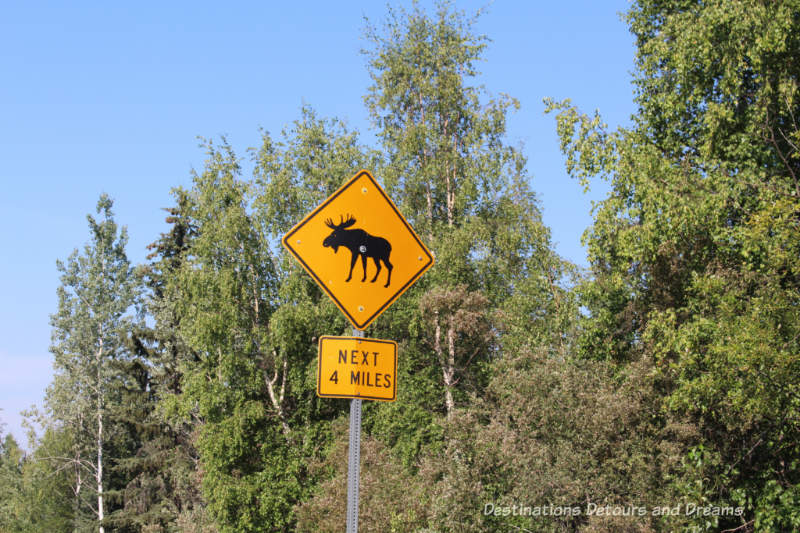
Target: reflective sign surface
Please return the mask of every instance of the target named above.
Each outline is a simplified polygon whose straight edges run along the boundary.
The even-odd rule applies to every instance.
[[[359,337],[342,337],[322,336],[319,341],[317,384],[317,395],[321,397],[352,398],[391,401],[396,400],[397,352],[397,343],[392,341]]]
[[[290,230],[282,239],[284,245],[331,298],[355,327],[362,331],[422,275],[434,262],[432,255],[368,171],[362,170]]]

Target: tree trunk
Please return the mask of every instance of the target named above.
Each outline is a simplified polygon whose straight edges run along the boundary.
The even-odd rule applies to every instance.
[[[278,377],[278,372],[277,368],[274,375],[271,379],[267,378],[265,380],[269,396],[274,408],[276,409],[284,434],[288,437],[291,431],[285,419],[285,414],[282,407],[284,397],[287,374],[287,360],[284,359],[281,377],[282,376],[279,396],[276,396],[275,391],[275,387]]]
[[[450,419],[454,406],[452,391],[454,372],[454,357],[450,349],[450,342],[449,338],[452,333],[452,327],[448,328],[448,355],[446,359],[441,344],[441,326],[439,318],[439,311],[434,311],[434,349],[442,371],[445,393],[445,403],[447,418]]]
[[[445,397],[447,412],[447,420],[451,419],[454,408],[453,391],[455,372],[455,334],[453,320],[451,315],[448,320],[447,333],[447,341],[448,345],[447,362],[444,369]],[[454,225],[455,214],[454,210],[455,202],[455,189],[456,167],[454,162],[452,168],[453,172],[451,180],[450,170],[446,164],[445,171],[446,193],[446,203],[448,227],[452,229]]]
[[[98,500],[98,519],[100,523],[99,530],[100,533],[104,533],[104,528],[102,524],[104,517],[103,486],[103,455],[102,451],[103,443],[103,428],[102,407],[100,406],[98,413],[98,420],[99,426],[97,447],[98,445],[97,468]]]
[[[452,228],[454,224],[455,214],[454,210],[455,202],[455,172],[456,168],[454,164],[452,179],[448,168],[445,169],[446,195],[446,203],[447,213],[448,227]]]
[[[454,385],[455,379],[455,333],[452,316],[448,322],[447,336],[448,346],[447,363],[445,373],[445,395],[447,411],[447,417],[450,421],[454,408],[454,403],[452,390]]]
[[[103,348],[103,339],[101,338],[100,343],[100,347],[97,353],[97,392],[98,396],[97,405],[97,420],[98,424],[97,443],[97,467],[96,471],[98,512],[99,533],[104,533],[104,528],[102,524],[104,517],[103,484],[103,407],[102,384],[102,377],[101,368]]]
[[[433,235],[433,213],[432,196],[432,192],[429,182],[426,186],[426,211],[428,231],[428,245],[432,245],[434,236]]]
[[[75,462],[76,478],[76,483],[74,491],[75,497],[73,508],[74,515],[73,518],[73,532],[78,533],[79,529],[78,520],[80,512],[80,494],[82,487],[82,483],[81,468],[79,458],[79,454],[76,454]]]

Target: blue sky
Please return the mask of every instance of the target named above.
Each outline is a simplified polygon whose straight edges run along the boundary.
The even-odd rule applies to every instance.
[[[300,107],[307,103],[321,116],[342,118],[369,143],[373,138],[363,98],[370,81],[362,54],[364,17],[378,24],[386,13],[385,3],[368,1],[300,2],[174,2],[98,3],[14,2],[5,5],[0,23],[0,205],[0,410],[0,423],[23,442],[20,410],[41,402],[52,375],[49,316],[56,310],[57,261],[88,241],[86,214],[92,212],[100,192],[113,197],[117,222],[129,228],[128,254],[133,262],[144,262],[145,246],[165,230],[163,207],[171,205],[169,189],[190,183],[190,168],[202,168],[204,156],[196,136],[215,138],[225,135],[240,155],[259,142],[259,127],[275,135],[300,115]],[[491,38],[479,80],[490,94],[506,93],[519,99],[523,108],[510,117],[508,142],[521,146],[558,253],[578,264],[587,264],[579,236],[590,223],[590,201],[601,199],[606,190],[601,182],[588,194],[566,175],[552,116],[543,116],[543,97],[567,98],[586,111],[600,110],[609,126],[627,125],[635,107],[632,100],[633,40],[619,16],[629,5],[620,0],[547,2],[495,0],[475,28]],[[488,2],[458,1],[456,6],[470,14]]]

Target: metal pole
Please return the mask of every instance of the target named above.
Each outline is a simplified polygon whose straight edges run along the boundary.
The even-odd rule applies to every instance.
[[[361,399],[352,399],[350,409],[349,444],[348,470],[347,513],[347,533],[357,533],[358,529],[359,498],[360,458],[361,412]],[[354,336],[359,337],[364,337],[364,332],[360,330],[354,329]]]

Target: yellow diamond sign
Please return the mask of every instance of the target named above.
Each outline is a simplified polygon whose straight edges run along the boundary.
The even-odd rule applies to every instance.
[[[290,230],[282,239],[283,244],[338,306],[356,329],[363,330],[417,280],[435,262],[432,255],[369,172],[363,169],[358,173]]]
[[[397,353],[397,343],[393,341],[358,337],[342,337],[322,336],[319,341],[317,388],[317,394],[321,397],[350,398],[390,401],[394,401],[396,397]]]

